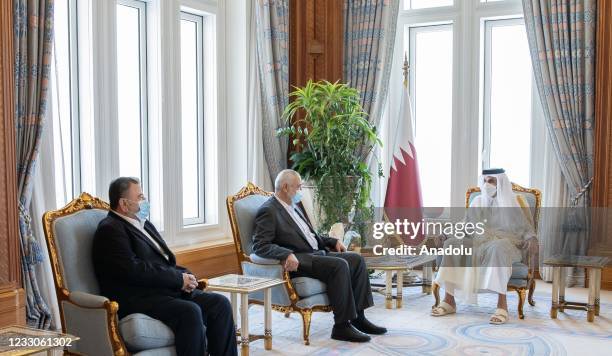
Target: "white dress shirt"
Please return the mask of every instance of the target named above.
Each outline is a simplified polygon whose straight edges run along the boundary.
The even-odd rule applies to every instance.
[[[114,211],[116,214],[131,224],[144,234],[162,254],[166,259],[167,260],[169,260],[169,257],[156,240],[150,236],[150,235],[144,228],[144,227],[146,220],[140,220],[129,217],[121,214],[115,211]]]
[[[313,250],[318,250],[318,243],[315,235],[310,228],[306,222],[295,209],[294,207],[287,204],[276,196],[275,197],[283,206],[294,221],[298,226],[303,233]]]

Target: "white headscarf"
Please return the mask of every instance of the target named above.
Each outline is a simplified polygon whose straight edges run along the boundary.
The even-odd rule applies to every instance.
[[[511,233],[517,237],[527,239],[535,234],[532,223],[528,220],[523,211],[512,188],[512,184],[505,173],[497,174],[485,174],[480,176],[478,185],[482,193],[475,198],[470,205],[470,208],[491,208],[489,209],[479,209],[468,214],[473,217],[478,216],[479,219],[487,218],[487,226],[492,229]],[[494,197],[489,196],[486,192],[485,187],[485,177],[495,177],[497,181],[496,189],[496,193]]]
[[[481,191],[481,207],[490,207],[494,206],[499,207],[520,207],[515,194],[512,190],[512,184],[505,173],[501,173],[497,174],[492,174],[480,175],[478,185]],[[485,190],[485,177],[494,177],[497,181],[497,185],[496,187],[497,193],[495,197],[490,197]]]

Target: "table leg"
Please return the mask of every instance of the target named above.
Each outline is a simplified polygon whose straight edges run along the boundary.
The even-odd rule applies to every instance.
[[[567,269],[566,267],[562,267],[558,269],[560,270],[559,274],[558,290],[559,296],[558,298],[559,306],[558,310],[561,312],[564,312],[565,297],[565,293],[567,274]]]
[[[597,283],[596,276],[596,269],[592,268],[588,268],[589,280],[589,291],[587,307],[587,322],[594,322],[595,310],[595,301],[596,289],[595,287]]]
[[[237,297],[236,293],[232,292],[231,294],[230,292],[230,301],[232,308],[232,313],[236,331],[238,330],[237,310],[238,309],[237,302]]]
[[[427,294],[430,295],[432,291],[432,280],[433,272],[431,263],[429,263],[423,266],[423,281],[422,292]]]
[[[397,281],[396,286],[396,308],[398,309],[402,308],[402,304],[403,286],[403,271],[399,269],[396,273],[396,277]]]
[[[600,297],[601,281],[602,269],[596,269],[595,271],[596,275],[595,284],[596,282],[595,289],[595,316],[599,316],[600,308]]]
[[[553,267],[553,273],[552,296],[552,301],[551,306],[550,315],[552,319],[556,319],[557,317],[557,308],[559,300],[559,287],[560,271],[560,267],[554,266]]]
[[[264,320],[265,318],[264,327],[264,344],[266,350],[272,350],[272,321],[271,298],[271,288],[264,289],[264,311],[265,315]]]
[[[241,355],[245,356],[249,355],[249,336],[248,313],[248,293],[241,293],[241,351]]]
[[[392,309],[392,275],[393,271],[387,269],[386,274],[385,295],[386,299],[385,304],[387,309]]]

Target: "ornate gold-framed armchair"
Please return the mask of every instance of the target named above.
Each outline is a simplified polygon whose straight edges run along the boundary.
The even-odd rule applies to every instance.
[[[524,313],[523,308],[526,297],[530,305],[535,306],[535,302],[533,298],[535,287],[535,281],[538,271],[538,252],[539,248],[537,238],[530,241],[530,245],[522,251],[522,261],[512,264],[512,275],[507,287],[509,291],[516,291],[519,297],[518,306],[518,314],[520,319],[524,319]],[[512,182],[512,190],[517,196],[517,200],[519,204],[529,221],[533,223],[534,230],[537,234],[541,204],[541,193],[538,189],[532,188],[526,188]],[[468,208],[475,197],[481,194],[480,187],[472,187],[467,190],[466,194],[465,207]],[[433,292],[435,299],[435,303],[432,308],[438,307],[440,300],[440,286],[433,282]],[[436,264],[440,267],[441,256]]]
[[[303,323],[303,337],[305,345],[309,345],[309,338],[312,312],[329,312],[331,309],[326,291],[326,285],[318,280],[306,277],[291,278],[288,272],[284,270],[279,260],[262,258],[252,253],[252,232],[256,214],[260,206],[274,194],[267,192],[249,182],[246,186],[241,189],[238,193],[227,198],[227,207],[237,256],[241,272],[245,275],[283,279],[286,283],[272,289],[272,309],[283,313],[287,316],[295,311],[301,315]],[[263,304],[263,292],[249,294],[249,303],[258,304]]]
[[[144,314],[130,314],[119,321],[117,314],[119,307],[118,303],[100,295],[100,291],[94,271],[91,255],[93,239],[98,223],[106,217],[110,208],[107,203],[86,193],[82,194],[60,210],[46,212],[43,216],[43,227],[51,262],[63,331],[81,337],[69,350],[69,354],[82,354],[90,356],[130,355],[130,351],[139,356],[168,356],[175,355],[174,334],[165,324]]]

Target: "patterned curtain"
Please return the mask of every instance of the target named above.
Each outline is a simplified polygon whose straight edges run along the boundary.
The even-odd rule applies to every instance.
[[[264,154],[272,181],[282,169],[286,168],[288,141],[287,137],[276,137],[276,129],[284,125],[281,118],[283,110],[288,103],[289,81],[289,0],[257,0],[256,13],[257,41],[257,58],[259,70],[259,78],[261,90],[262,118],[262,130]]]
[[[383,112],[383,108],[387,95],[392,64],[393,51],[397,29],[397,22],[400,0],[345,0],[345,11],[344,76],[345,81],[351,86],[359,90],[361,95],[361,103],[365,112],[369,115],[369,120],[374,126],[378,126]]]
[[[26,314],[28,325],[38,328],[48,329],[51,324],[51,316],[47,303],[43,300],[38,286],[35,266],[43,260],[39,245],[32,234],[30,213],[29,215],[33,187],[32,180],[36,166],[47,107],[53,28],[53,0],[14,0],[14,37],[15,59],[15,95],[16,151],[19,217],[19,229],[21,245],[23,283],[27,295]]]
[[[595,60],[596,0],[523,0],[524,14],[534,73],[544,113],[548,133],[571,197],[570,204],[573,208],[566,217],[560,246],[563,252],[581,254],[587,250],[588,216],[587,209],[590,205],[589,190],[593,175],[593,145]]]

